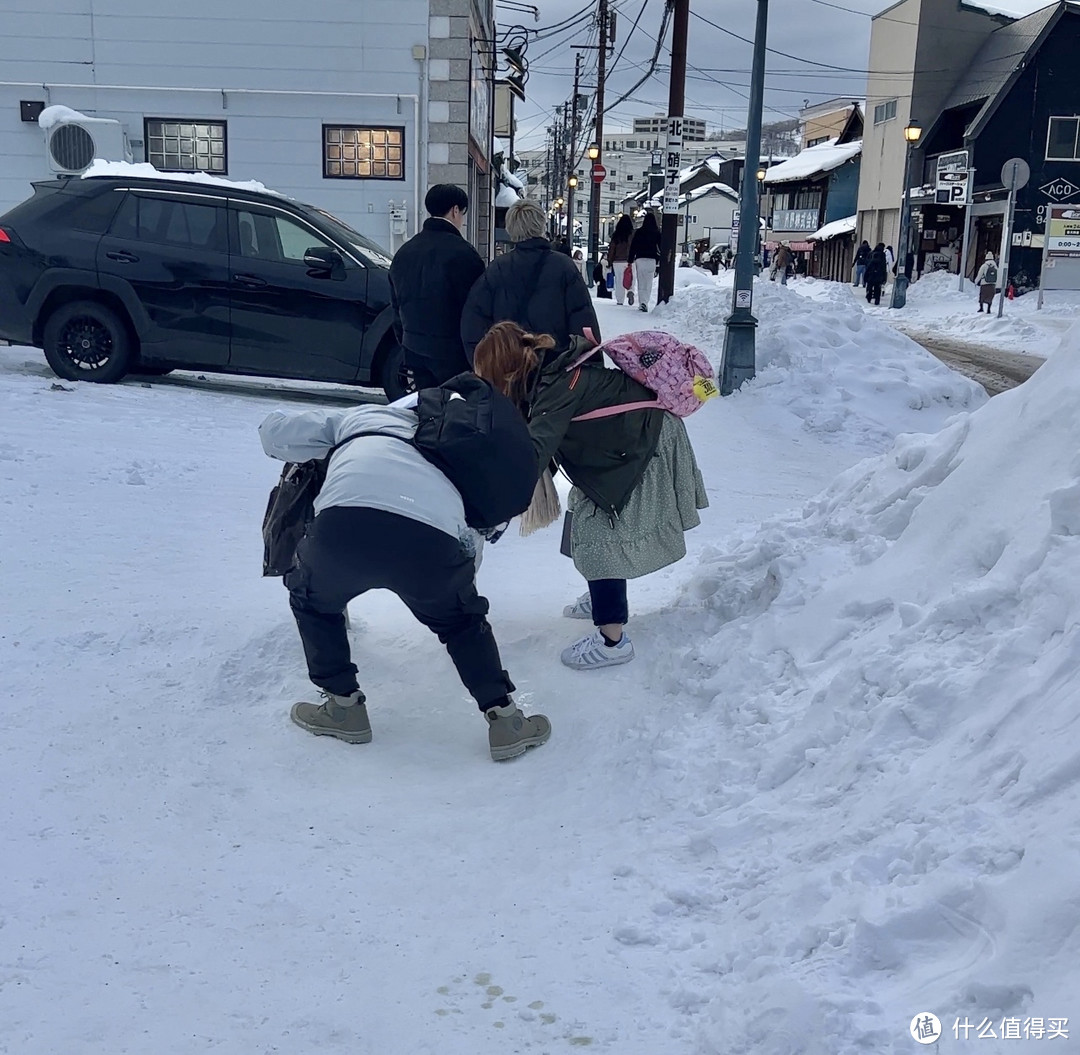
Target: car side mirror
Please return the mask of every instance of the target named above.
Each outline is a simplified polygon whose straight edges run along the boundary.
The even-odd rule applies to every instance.
[[[329,247],[315,246],[305,250],[304,264],[312,271],[328,275],[332,278],[343,278],[345,273],[345,262],[338,251]]]

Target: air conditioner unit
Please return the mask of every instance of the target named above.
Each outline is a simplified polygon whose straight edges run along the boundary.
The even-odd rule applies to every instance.
[[[61,175],[78,175],[87,169],[96,158],[112,161],[131,161],[132,157],[125,128],[119,121],[112,119],[82,117],[71,120],[61,120],[46,131],[46,152],[51,171]]]

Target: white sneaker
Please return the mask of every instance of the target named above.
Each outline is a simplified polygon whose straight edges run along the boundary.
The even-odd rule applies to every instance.
[[[562,651],[561,660],[563,664],[574,669],[584,670],[619,665],[631,661],[635,655],[632,643],[625,631],[619,643],[614,646],[608,646],[600,630],[596,628],[593,632]]]
[[[563,613],[564,617],[575,619],[592,619],[592,606],[590,593],[587,591],[572,604],[564,606]]]

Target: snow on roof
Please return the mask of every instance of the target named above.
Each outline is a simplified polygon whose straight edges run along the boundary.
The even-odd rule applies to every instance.
[[[1047,6],[1057,6],[1054,4],[1047,5],[1046,0],[991,0],[991,2],[977,2],[977,0],[961,0],[961,7],[978,9],[990,15],[997,15],[1017,19],[1025,17]]]
[[[808,241],[825,241],[854,232],[857,224],[857,216],[853,215],[824,225],[817,231],[808,237]]]
[[[42,130],[47,130],[62,122],[95,120],[80,112],[63,105],[53,105],[44,108],[38,117],[37,121]]]
[[[681,196],[680,202],[684,203],[696,201],[703,197],[717,193],[728,197],[737,202],[739,198],[738,193],[727,184],[716,182],[702,186]]]
[[[200,172],[184,173],[161,172],[148,163],[138,163],[118,162],[95,159],[87,170],[83,173],[81,178],[88,178],[110,176],[132,179],[153,179],[206,184],[275,195],[281,197],[287,197],[255,180],[243,181],[236,181]]]
[[[850,143],[840,144],[833,140],[805,149],[794,157],[768,168],[764,180],[765,184],[775,184],[803,179],[834,170],[849,161],[860,155],[862,145],[861,140]]]

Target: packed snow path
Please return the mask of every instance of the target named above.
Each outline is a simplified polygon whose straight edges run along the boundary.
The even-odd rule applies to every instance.
[[[558,614],[581,588],[553,530],[487,548],[480,579],[521,704],[552,716],[552,742],[511,764],[489,762],[484,727],[437,643],[390,595],[370,595],[352,605],[355,645],[376,739],[360,748],[306,736],[287,721],[288,704],[310,691],[281,583],[259,579],[259,522],[277,468],[262,455],[255,431],[266,401],[169,385],[53,385],[33,349],[0,351],[0,562],[6,597],[0,633],[6,724],[0,767],[6,821],[0,1049],[15,1053],[398,1052],[464,1055],[589,1049],[619,1055],[910,1052],[907,1024],[914,1012],[1067,1015],[1076,942],[1075,594],[1076,467],[1053,422],[1071,431],[1078,399],[1066,367],[994,402],[879,322],[840,305],[804,305],[789,290],[761,290],[758,381],[689,420],[712,503],[682,565],[631,585],[636,662],[594,675],[562,669],[556,652],[583,628]],[[601,304],[604,332],[661,325],[718,353],[727,296],[704,283],[653,315]]]

